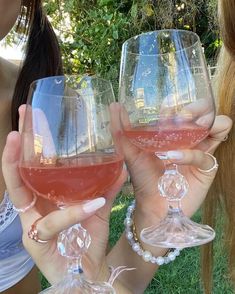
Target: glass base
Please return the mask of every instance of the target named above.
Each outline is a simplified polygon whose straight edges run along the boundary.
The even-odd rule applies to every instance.
[[[57,284],[39,293],[40,294],[76,294],[117,294],[112,286],[105,282],[91,282],[86,280],[80,275],[68,275],[64,280]]]
[[[141,231],[140,237],[142,241],[149,245],[158,247],[167,248],[183,248],[196,246],[205,244],[211,241],[215,238],[215,232],[210,226],[206,225],[199,224],[194,222],[185,216],[183,214],[179,209],[170,209],[166,218],[161,221],[157,226],[153,226],[146,228]]]

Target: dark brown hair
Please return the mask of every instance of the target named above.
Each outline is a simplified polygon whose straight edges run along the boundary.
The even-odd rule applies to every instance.
[[[213,226],[215,225],[217,216],[221,221],[221,212],[224,212],[226,224],[225,230],[223,230],[223,237],[228,250],[229,262],[229,268],[228,272],[232,281],[235,286],[235,191],[234,187],[235,175],[235,124],[231,130],[227,141],[222,143],[216,152],[215,156],[217,157],[220,166],[217,175],[206,199],[204,207],[204,221]],[[221,35],[224,44],[219,56],[216,81],[218,88],[216,89],[218,102],[218,113],[228,115],[235,123],[235,0],[221,0],[219,3],[219,12]],[[204,246],[202,254],[202,275],[204,283],[205,294],[212,294],[212,280],[213,258],[213,243]]]
[[[22,22],[24,27],[23,30],[27,37],[27,42],[26,47],[25,58],[16,83],[12,103],[12,109],[11,113],[12,117],[12,130],[18,130],[18,109],[20,105],[26,103],[29,87],[32,81],[44,77],[62,74],[62,64],[58,41],[53,29],[44,12],[43,9],[41,0],[28,0],[22,2],[21,17],[20,15],[18,27],[22,29]]]

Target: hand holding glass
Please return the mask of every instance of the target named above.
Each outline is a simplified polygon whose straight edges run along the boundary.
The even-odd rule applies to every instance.
[[[124,107],[121,116],[124,133],[135,146],[148,152],[152,152],[165,161],[166,173],[159,179],[158,186],[160,194],[168,200],[168,213],[166,217],[160,224],[144,229],[141,233],[141,239],[150,245],[169,248],[181,248],[199,245],[209,242],[214,238],[215,234],[214,230],[208,226],[198,224],[185,217],[181,208],[181,199],[187,194],[188,184],[184,176],[179,173],[176,165],[168,161],[167,151],[193,148],[207,137],[214,121],[215,115],[215,106],[209,78],[201,44],[198,36],[192,32],[180,30],[162,30],[147,33],[136,36],[126,41],[123,45],[122,52],[119,91],[119,98]]]
[[[80,202],[84,202],[102,196],[118,178],[122,171],[123,159],[114,146],[109,128],[109,104],[115,101],[111,84],[103,79],[85,76],[56,76],[35,81],[30,88],[22,134],[22,149],[19,167],[22,178],[27,186],[37,195],[45,198],[55,203],[60,209]],[[59,284],[44,292],[51,293],[115,293],[114,289],[106,283],[97,283],[86,280],[83,273],[81,260],[82,256],[87,250],[91,241],[89,233],[78,224],[61,233],[58,238],[58,249],[61,255],[68,259],[68,276]]]

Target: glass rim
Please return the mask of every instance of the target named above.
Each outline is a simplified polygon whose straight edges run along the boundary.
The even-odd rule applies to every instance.
[[[174,54],[177,54],[184,51],[187,51],[192,48],[198,46],[198,44],[201,44],[200,38],[199,37],[195,32],[187,30],[179,29],[164,29],[160,30],[157,30],[145,32],[134,36],[128,39],[123,43],[122,48],[126,47],[127,43],[131,41],[132,39],[136,39],[142,36],[152,34],[150,33],[165,32],[180,32],[190,34],[195,36],[193,37],[196,37],[195,43],[185,48],[178,50],[175,51]],[[126,50],[127,53],[132,55],[141,56],[161,56],[168,55],[171,53],[163,53],[151,54],[147,54],[135,53],[128,50]]]
[[[111,81],[108,80],[100,77],[95,76],[83,75],[79,75],[71,74],[73,75],[68,75],[64,74],[66,75],[60,75],[50,76],[42,78],[37,79],[32,82],[31,83],[29,87],[29,93],[31,89],[33,91],[35,90],[34,86],[40,81],[46,80],[60,78],[65,77],[74,77],[78,78],[81,77],[85,78],[89,78],[92,80],[99,80],[106,83],[109,86],[103,91],[99,91],[95,93],[95,96],[100,95],[106,92],[111,91],[113,94],[114,95],[113,87]],[[42,91],[38,91],[38,93],[45,94],[43,95],[54,97],[52,96],[57,97],[59,96],[65,98],[69,98],[73,99],[74,98],[78,98],[78,96],[69,95],[71,96],[65,95],[60,95],[50,94]],[[83,94],[82,97],[91,96],[91,94]]]

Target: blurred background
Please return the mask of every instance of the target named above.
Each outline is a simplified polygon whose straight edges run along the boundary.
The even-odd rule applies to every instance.
[[[216,56],[218,49],[221,45],[218,31],[217,8],[217,0],[117,0],[44,0],[44,6],[47,13],[59,38],[64,62],[65,73],[80,73],[97,74],[111,80],[116,92],[118,81],[120,56],[122,43],[127,39],[137,34],[148,31],[167,28],[176,28],[190,30],[195,32],[200,36],[211,74],[213,75]],[[0,55],[18,63],[22,56],[21,50],[23,46],[24,36],[12,34],[5,39],[1,44]]]
[[[218,33],[217,0],[84,0],[44,0],[44,7],[52,23],[59,40],[63,57],[65,73],[71,74],[82,73],[95,74],[111,80],[117,95],[121,47],[123,42],[134,35],[149,31],[167,28],[176,28],[194,31],[200,36],[206,57],[210,75],[213,76],[215,69],[217,53],[222,44]],[[168,265],[162,266],[153,279],[145,293],[150,294],[198,294],[203,293],[200,280],[200,247],[184,249],[178,259]],[[219,219],[216,230],[218,234],[214,243],[215,249],[214,285],[213,294],[230,294],[234,293],[227,278],[227,259],[220,241],[223,236],[223,219]],[[114,244],[121,234],[124,228],[123,221],[125,217],[126,209],[133,196],[131,184],[127,183],[117,199],[112,211],[111,220],[110,245]],[[23,56],[24,42],[24,34],[9,34],[0,44],[0,55],[20,65]],[[200,210],[194,217],[195,221],[200,222],[201,217]],[[42,285],[47,288],[47,281],[42,277]]]

